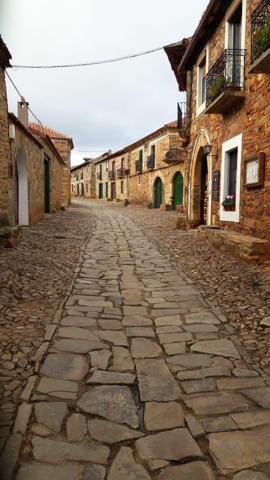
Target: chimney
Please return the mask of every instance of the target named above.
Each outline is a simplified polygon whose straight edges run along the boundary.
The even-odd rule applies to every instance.
[[[25,98],[21,96],[21,100],[22,101],[18,102],[18,118],[22,124],[26,127],[28,127],[28,107],[29,103],[25,101]]]

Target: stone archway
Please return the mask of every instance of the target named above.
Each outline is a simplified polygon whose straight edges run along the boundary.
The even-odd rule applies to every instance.
[[[197,137],[193,150],[192,155],[190,171],[190,179],[189,202],[188,209],[189,219],[196,225],[206,224],[211,225],[211,193],[212,171],[212,160],[211,155],[205,156],[203,146],[210,143],[209,138],[206,132],[201,131]]]
[[[24,151],[20,148],[16,151],[15,159],[15,163],[16,185],[16,220],[18,225],[29,225],[29,210],[28,187],[28,176],[27,171],[26,156]]]

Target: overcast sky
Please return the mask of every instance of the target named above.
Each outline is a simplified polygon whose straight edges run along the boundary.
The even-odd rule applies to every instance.
[[[10,74],[21,92],[30,103],[31,108],[44,124],[73,136],[75,146],[73,164],[90,154],[106,151],[110,148],[114,151],[134,141],[176,118],[176,102],[182,99],[165,53],[161,51],[146,56],[111,64],[74,69],[52,70],[11,70]],[[207,4],[208,0],[115,0],[0,0],[0,32],[12,55],[12,64],[50,64],[73,63],[116,57],[166,45],[192,35]],[[16,113],[17,94],[8,85],[9,109]]]

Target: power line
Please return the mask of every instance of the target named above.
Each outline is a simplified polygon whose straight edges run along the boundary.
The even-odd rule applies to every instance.
[[[20,92],[12,79],[9,74],[5,70],[6,75],[14,88],[19,96],[20,96],[21,100],[24,100],[24,98],[22,94]],[[43,128],[42,122],[39,119],[34,113],[28,105],[28,109],[33,116],[38,122]]]
[[[99,60],[82,63],[53,65],[12,65],[12,67],[20,69],[52,69],[63,68],[84,67],[98,65],[117,62],[138,57],[150,54],[159,51],[163,50],[164,47],[159,47],[154,49],[145,51],[124,56],[108,59]]]

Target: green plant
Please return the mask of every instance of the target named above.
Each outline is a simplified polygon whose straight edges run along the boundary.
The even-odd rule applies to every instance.
[[[253,39],[253,43],[255,50],[259,53],[260,53],[265,50],[270,46],[270,17],[266,17],[265,22],[263,26],[257,28],[254,34]]]
[[[211,99],[215,99],[225,88],[227,83],[225,78],[224,76],[220,76],[215,79],[211,87],[210,94]]]

